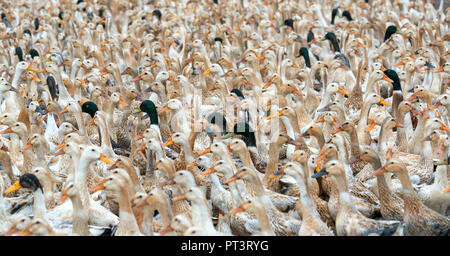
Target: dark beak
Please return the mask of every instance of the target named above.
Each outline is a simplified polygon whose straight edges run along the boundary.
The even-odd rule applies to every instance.
[[[325,168],[323,168],[318,172],[316,173],[311,176],[313,178],[317,178],[327,175],[328,173]]]

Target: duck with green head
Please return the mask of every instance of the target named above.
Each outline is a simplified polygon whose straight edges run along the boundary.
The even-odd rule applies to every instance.
[[[157,112],[155,104],[150,100],[144,100],[137,109],[134,110],[133,113],[139,113],[143,112],[147,114],[147,115],[150,119],[151,124],[150,127],[155,129],[158,132],[159,136],[161,142],[163,142],[159,126],[159,121]]]

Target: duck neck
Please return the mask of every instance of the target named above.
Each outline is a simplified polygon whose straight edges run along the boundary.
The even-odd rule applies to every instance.
[[[190,145],[189,145],[185,142],[180,145],[182,146],[184,153],[185,157],[185,161],[188,163],[193,163],[191,162],[195,161],[195,159],[193,155],[192,149],[191,149]]]
[[[46,210],[45,199],[44,195],[43,190],[42,188],[38,188],[33,194],[33,214],[34,218],[45,218]]]
[[[212,222],[211,219],[208,207],[206,206],[204,202],[206,200],[201,200],[201,202],[192,201],[191,209],[192,213],[192,222],[195,223],[199,223],[200,227],[208,231],[209,232],[216,232],[216,231]]]
[[[360,147],[359,140],[357,134],[356,129],[353,128],[349,133],[350,137],[351,149],[351,157],[354,158],[360,155]]]
[[[310,130],[311,135],[315,137],[319,145],[320,150],[324,145],[325,143],[325,141],[322,131],[318,128],[314,128]]]
[[[274,232],[269,219],[266,210],[263,208],[265,207],[257,207],[255,212],[259,223],[260,224],[261,232],[263,233],[267,233],[274,234]]]
[[[167,198],[160,198],[162,199],[158,200],[157,207],[157,209],[161,216],[161,219],[163,227],[168,227],[170,224],[173,216],[171,206],[170,208],[170,203]]]
[[[76,170],[74,174],[75,185],[80,193],[80,199],[84,208],[90,207],[89,206],[90,201],[90,196],[88,191],[87,180],[88,169],[90,164],[87,160],[82,157],[81,156],[80,161],[77,161],[77,159],[72,157],[74,165],[75,165],[75,170]]]
[[[270,176],[272,174],[278,170],[279,152],[280,146],[276,140],[278,139],[276,137],[276,139],[275,141],[270,143],[269,148],[269,159],[266,170],[264,179],[265,177],[266,181]],[[277,136],[278,138],[278,135],[276,135]]]
[[[98,125],[101,137],[101,142],[102,150],[105,154],[106,156],[110,157],[114,157],[115,155],[111,144],[111,140],[109,132],[109,130],[105,121],[106,120],[100,119],[98,123]]]
[[[73,225],[72,232],[78,234],[82,236],[86,236],[89,235],[89,229],[88,224],[89,216],[88,209],[84,208],[81,200],[78,194],[70,197],[73,207],[73,212],[72,221]]]
[[[242,162],[243,165],[249,168],[254,169],[256,169],[255,168],[252,161],[251,162],[250,154],[247,148],[245,148],[245,149],[239,152],[239,157]]]
[[[129,192],[127,188],[126,187],[122,187],[118,197],[119,209],[119,216],[120,220],[119,227],[120,228],[126,229],[130,234],[136,234],[140,233],[140,231],[132,210],[129,196]]]

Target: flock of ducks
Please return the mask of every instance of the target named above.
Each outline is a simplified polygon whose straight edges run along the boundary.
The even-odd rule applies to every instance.
[[[449,41],[450,9],[427,1],[397,0],[279,1],[269,0],[193,1],[157,1],[4,0],[1,9],[0,36],[2,43],[0,49],[0,234],[8,235],[266,235],[270,236],[431,235],[450,235],[449,135],[450,129],[450,62]]]

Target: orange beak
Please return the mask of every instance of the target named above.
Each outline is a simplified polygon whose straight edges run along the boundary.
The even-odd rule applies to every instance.
[[[382,174],[388,171],[383,167],[373,173],[373,176],[377,176]]]
[[[230,211],[230,214],[237,214],[237,213],[245,211],[245,210],[242,206],[238,206],[240,207],[235,208]]]
[[[6,236],[10,236],[18,232],[19,231],[16,226],[15,224],[3,235]]]
[[[138,136],[133,139],[136,141],[143,139],[145,137],[142,135]]]
[[[26,230],[25,230],[18,235],[20,236],[30,236],[31,234],[30,230],[28,229]]]
[[[378,59],[383,60],[385,60],[385,57],[384,57],[380,55],[379,54]]]
[[[60,145],[55,148],[55,150],[58,150],[64,147],[65,146],[65,142],[63,141]]]
[[[447,193],[448,192],[450,192],[450,187],[448,187],[443,191]]]
[[[441,125],[440,129],[445,131],[450,132],[450,129],[444,125]]]
[[[36,81],[37,82],[41,82],[41,81],[34,72],[33,75],[32,80]]]
[[[175,143],[172,141],[174,140],[170,139],[161,145],[163,146],[161,147],[166,147]]]
[[[138,76],[132,80],[134,81],[132,82],[137,82],[143,79],[141,77],[140,75]]]
[[[393,83],[393,80],[389,78],[385,75],[384,74],[382,80],[389,82],[389,83]]]
[[[27,70],[30,71],[38,72],[37,71],[39,70],[30,66],[28,66]]]
[[[321,123],[325,121],[324,116],[321,117],[321,118],[315,121],[315,123]]]
[[[338,133],[344,130],[342,129],[344,128],[340,127],[336,129],[332,132],[333,135]]]
[[[158,113],[159,114],[163,113],[169,109],[169,107],[168,106],[164,106]]]
[[[172,227],[169,225],[168,227],[161,231],[160,232],[161,235],[164,235],[170,232],[173,232],[174,231]]]
[[[238,179],[237,175],[235,175],[233,176],[225,181],[224,180],[224,184],[228,184],[237,180]]]
[[[104,184],[104,182],[101,183],[97,185],[97,186],[93,188],[89,191],[91,194],[95,192],[100,190],[104,190],[105,189]]]
[[[392,148],[390,148],[387,150],[386,157],[386,161],[388,161],[392,159],[393,153]]]
[[[403,60],[399,62],[393,65],[396,67],[403,65],[404,65],[404,61]]]
[[[84,80],[80,82],[82,83],[80,84],[83,88],[87,88],[88,87]]]
[[[283,115],[281,111],[278,113],[279,114],[269,116],[265,119],[270,120],[276,117],[281,117]]]
[[[59,199],[57,204],[60,205],[64,203],[67,199],[68,197],[68,193],[67,195],[66,191],[63,191],[63,192],[60,198]]]
[[[210,147],[208,148],[203,151],[199,153],[200,156],[211,152],[211,148]]]
[[[97,160],[99,160],[106,163],[106,164],[111,165],[115,164],[116,163],[107,157],[102,153],[101,152],[99,159]]]
[[[215,172],[215,171],[214,167],[212,167],[208,169],[203,172],[203,175],[208,175]]]
[[[390,104],[382,99],[381,97],[379,103],[380,104],[387,106],[390,106]]]
[[[119,99],[118,102],[119,104],[125,107],[126,107],[129,105],[126,103],[121,99]]]
[[[338,87],[338,93],[340,93],[344,95],[349,95],[349,92],[345,91],[342,87]]]
[[[69,112],[67,107],[66,107],[58,114],[63,114]]]
[[[366,129],[366,130],[364,131],[369,132],[374,129],[374,128],[376,125],[376,124],[373,120]]]
[[[445,68],[441,67],[437,69],[433,72],[435,73],[439,73],[444,71],[444,69]]]
[[[197,166],[197,162],[195,161],[191,163],[186,166],[187,168],[191,168],[192,167]]]
[[[185,194],[183,194],[179,196],[173,198],[172,201],[175,202],[182,200],[185,200],[186,198]]]
[[[135,150],[138,151],[145,151],[147,149],[145,145],[143,145],[139,147]]]
[[[27,150],[32,147],[31,141],[29,140],[26,145],[22,148],[21,152],[25,152]]]
[[[2,131],[0,131],[0,134],[4,134],[13,133],[12,128],[10,127]]]
[[[301,97],[304,96],[302,92],[300,90],[296,89],[295,90],[294,88],[293,93]]]
[[[269,87],[273,84],[272,80],[268,82],[263,88],[263,89],[267,89]]]

